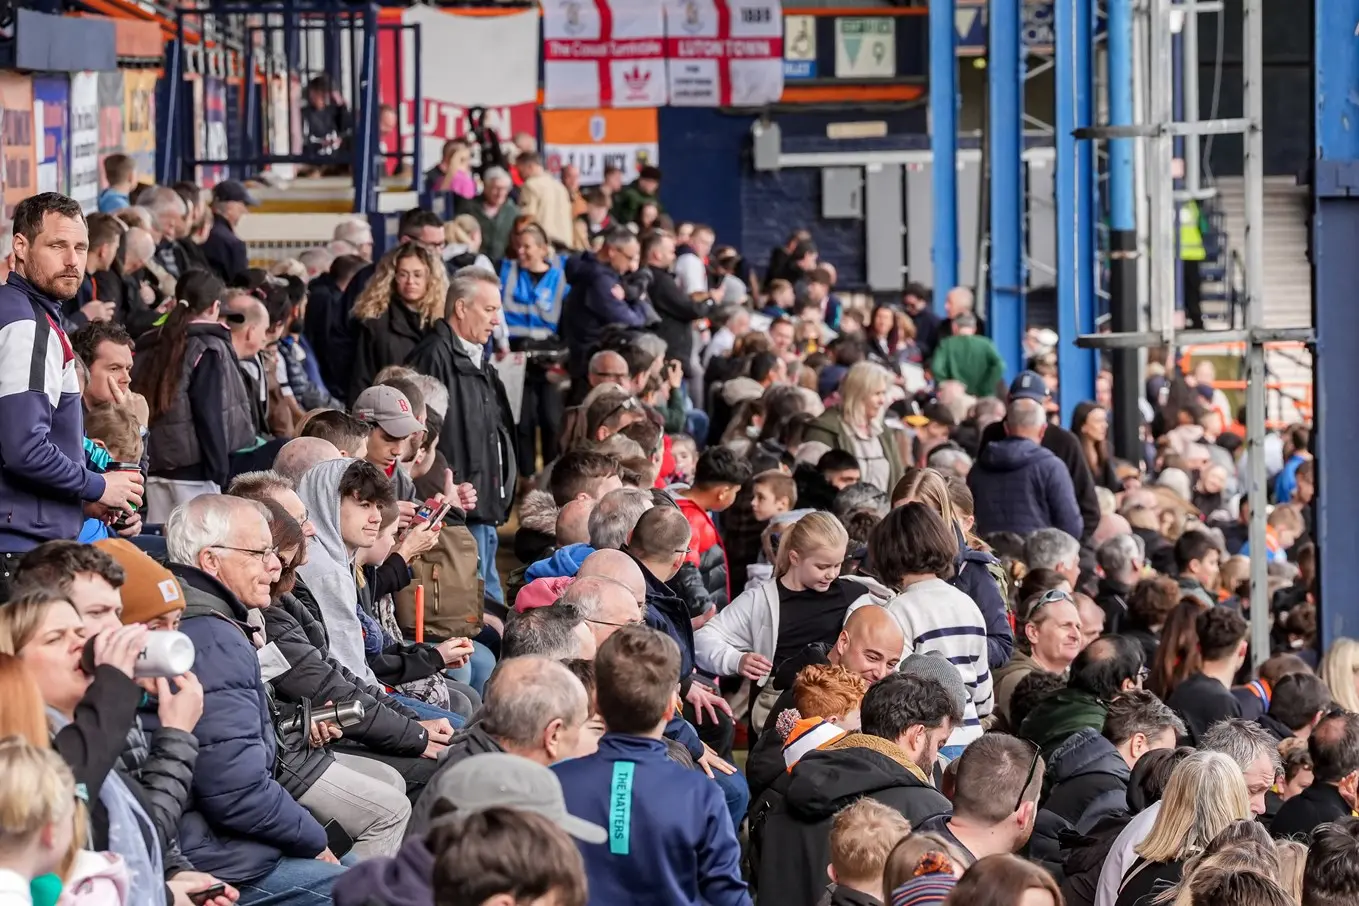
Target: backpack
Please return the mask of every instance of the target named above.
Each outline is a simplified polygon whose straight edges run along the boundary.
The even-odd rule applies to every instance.
[[[474,537],[466,525],[446,523],[440,531],[437,545],[409,564],[413,575],[412,582],[395,596],[397,622],[408,639],[415,640],[415,597],[417,588],[423,584],[425,597],[424,620],[425,642],[437,642],[452,637],[474,637],[483,626],[484,606],[484,582],[478,573],[478,548]]]

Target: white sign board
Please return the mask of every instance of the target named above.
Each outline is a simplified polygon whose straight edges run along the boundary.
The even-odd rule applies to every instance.
[[[895,20],[890,17],[840,17],[835,20],[836,34],[836,50],[835,77],[840,78],[894,78],[897,74],[895,38]]]

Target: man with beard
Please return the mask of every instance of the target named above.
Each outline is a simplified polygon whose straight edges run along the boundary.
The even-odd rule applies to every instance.
[[[14,268],[0,292],[0,361],[16,363],[0,372],[0,458],[6,465],[0,477],[0,504],[9,515],[0,529],[0,600],[8,590],[9,577],[19,556],[46,540],[76,537],[84,517],[82,502],[99,505],[92,515],[105,516],[112,509],[126,510],[142,503],[142,476],[136,472],[95,473],[86,466],[83,448],[83,419],[74,352],[59,322],[61,304],[76,295],[87,265],[88,231],[80,203],[57,193],[42,193],[21,201],[14,211]]]

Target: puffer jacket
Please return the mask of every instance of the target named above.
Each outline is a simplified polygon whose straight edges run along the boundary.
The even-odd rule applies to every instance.
[[[645,326],[648,320],[647,308],[642,302],[629,299],[623,291],[623,281],[619,274],[589,251],[567,260],[564,271],[571,288],[564,301],[559,333],[570,349],[569,369],[574,381],[578,379],[584,384],[588,360],[605,329],[611,325],[638,328]]]
[[[290,669],[272,679],[271,684],[280,701],[294,703],[309,701],[315,708],[330,702],[361,701],[366,713],[361,722],[345,729],[345,737],[377,752],[394,755],[420,756],[427,746],[428,733],[414,718],[391,710],[346,676],[339,665],[327,659],[323,651],[314,646],[301,623],[281,600],[263,610],[267,638],[291,665]],[[293,597],[294,608],[302,607]]]
[[[1106,794],[1117,792],[1119,798],[1126,802],[1126,793],[1131,771],[1123,757],[1114,746],[1095,729],[1086,728],[1073,735],[1053,753],[1045,778],[1051,785],[1029,844],[1030,857],[1050,865],[1060,865],[1059,832],[1064,829],[1074,829],[1081,824],[1089,806]]]
[[[231,884],[241,884],[270,873],[284,856],[312,859],[328,847],[325,829],[274,779],[278,745],[272,704],[262,676],[246,608],[218,580],[193,567],[175,564],[170,567],[183,586],[186,604],[181,629],[192,640],[196,652],[195,671],[204,686],[204,712],[193,733],[199,742],[199,758],[193,776],[193,798],[180,823],[180,842],[185,855],[197,868]],[[322,757],[316,776],[333,760],[324,750],[317,750]]]
[[[343,411],[346,407],[329,393],[327,386],[320,380],[320,375],[310,343],[302,336],[290,335],[281,339],[278,345],[278,352],[285,365],[288,386],[297,402],[304,411],[315,409],[335,409]]]
[[[999,531],[1009,531],[1025,535],[1042,528],[1057,527],[1078,540],[1082,537],[1084,525],[1070,474],[1057,456],[1030,439],[1013,436],[985,445],[968,477],[968,485],[975,499],[976,530],[983,535]]]
[[[988,664],[993,670],[1006,664],[1013,654],[1014,639],[1005,598],[989,566],[999,563],[989,552],[969,549],[960,537],[959,542],[960,551],[955,561],[955,573],[948,583],[968,595],[977,604],[986,624]]]
[[[177,870],[192,870],[191,866],[178,849],[178,825],[191,798],[193,774],[198,755],[198,741],[193,735],[177,729],[161,727],[150,733],[143,730],[140,715],[137,723],[128,733],[127,744],[120,758],[120,768],[135,781],[143,803],[161,838],[168,843],[162,855],[168,875]],[[146,703],[145,707],[154,709],[154,703]]]

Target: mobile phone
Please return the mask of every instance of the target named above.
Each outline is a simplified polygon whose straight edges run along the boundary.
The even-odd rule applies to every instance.
[[[324,825],[330,851],[337,859],[342,858],[351,850],[354,844],[354,840],[344,829],[336,819],[332,819]]]
[[[431,497],[417,508],[414,518],[415,521],[422,522],[429,521],[441,506],[436,498]]]
[[[189,900],[196,906],[201,906],[210,900],[214,898],[225,894],[226,886],[224,883],[219,883],[202,890],[189,893]]]

